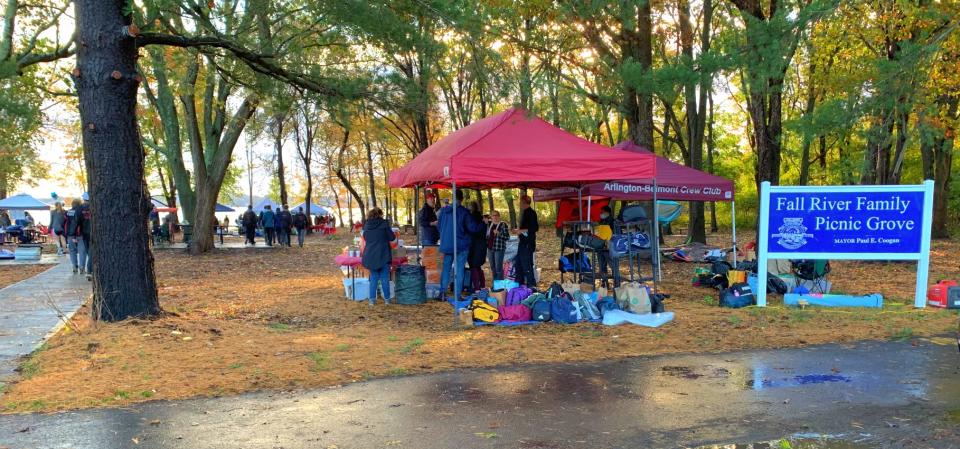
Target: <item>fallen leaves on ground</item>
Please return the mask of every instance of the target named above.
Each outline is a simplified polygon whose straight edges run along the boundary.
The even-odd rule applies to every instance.
[[[587,361],[679,352],[712,352],[760,348],[779,348],[870,339],[933,337],[956,328],[956,311],[912,309],[915,264],[895,263],[835,262],[831,276],[837,290],[853,293],[883,293],[887,306],[883,310],[810,308],[803,310],[785,308],[775,299],[768,308],[722,309],[716,306],[716,292],[691,286],[693,264],[665,262],[662,289],[672,294],[666,307],[676,313],[676,321],[656,329],[627,325],[612,327],[595,324],[457,328],[450,305],[433,301],[421,306],[370,305],[345,299],[342,276],[331,260],[348,243],[343,235],[331,241],[311,235],[305,248],[233,249],[193,257],[179,250],[155,250],[159,293],[166,316],[153,320],[128,320],[118,323],[93,323],[85,306],[74,319],[82,333],[65,329],[49,341],[45,350],[31,356],[32,374],[9,385],[2,399],[6,412],[48,411],[99,406],[115,406],[150,400],[225,395],[254,390],[284,390],[330,386],[373,378],[466,368],[534,363]],[[937,241],[932,250],[931,281],[956,276],[960,242]],[[542,237],[538,259],[547,281],[556,279],[557,239]],[[711,235],[712,243],[728,245],[729,236]]]

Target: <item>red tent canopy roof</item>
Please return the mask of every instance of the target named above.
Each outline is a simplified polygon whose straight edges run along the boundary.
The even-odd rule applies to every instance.
[[[664,157],[655,155],[648,150],[630,141],[623,141],[612,148],[636,154],[654,155],[656,160],[657,198],[663,200],[692,201],[734,201],[734,185],[733,181],[670,161]],[[593,183],[583,187],[583,196],[603,197],[627,200],[652,200],[653,183],[651,179],[632,179],[624,181]],[[546,201],[577,196],[577,189],[560,188],[551,190],[535,190],[535,200]]]
[[[416,185],[457,183],[458,187],[472,187],[515,186],[549,188],[561,186],[578,186],[591,182],[624,179],[652,178],[655,174],[655,155],[617,151],[581,138],[550,124],[519,107],[515,107],[473,123],[450,134],[435,143],[403,167],[391,172],[389,180],[390,187],[411,187]]]

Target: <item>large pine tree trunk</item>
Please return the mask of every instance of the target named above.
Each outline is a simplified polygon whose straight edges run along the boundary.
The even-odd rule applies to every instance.
[[[288,204],[288,199],[285,178],[285,170],[283,156],[283,133],[284,117],[281,113],[274,116],[273,128],[274,134],[274,147],[277,159],[277,173],[279,185],[280,203],[282,205]]]
[[[148,190],[144,180],[144,153],[137,123],[136,108],[139,81],[136,64],[138,53],[134,38],[123,31],[130,23],[130,16],[124,16],[126,0],[76,0],[75,7],[78,46],[77,67],[74,78],[78,94],[83,143],[93,218],[92,235],[94,316],[107,321],[116,321],[131,317],[153,316],[160,313],[154,270],[154,261],[148,242],[149,237],[147,223],[151,206]]]

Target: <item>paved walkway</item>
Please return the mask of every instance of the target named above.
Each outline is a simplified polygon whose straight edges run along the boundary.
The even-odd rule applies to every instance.
[[[0,290],[0,382],[16,374],[14,370],[18,365],[18,358],[28,354],[41,345],[46,338],[62,326],[63,322],[57,311],[48,304],[51,300],[63,314],[71,316],[89,296],[92,285],[82,276],[72,274],[72,268],[68,260],[64,260],[56,266],[40,274]]]
[[[360,448],[470,448],[493,449],[666,448],[721,444],[745,448],[786,447],[758,442],[782,439],[809,439],[811,435],[830,435],[823,443],[792,445],[805,448],[959,448],[960,438],[951,414],[960,408],[960,356],[951,338],[935,344],[929,341],[822,346],[813,348],[652,357],[583,364],[534,365],[511,368],[471,370],[361,382],[339,388],[286,392],[262,392],[222,398],[151,402],[118,409],[91,409],[65,413],[0,416],[0,445],[21,448],[271,448]]]

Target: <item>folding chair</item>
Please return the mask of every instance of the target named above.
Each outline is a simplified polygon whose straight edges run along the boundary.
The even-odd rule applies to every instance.
[[[831,270],[829,260],[804,260],[792,261],[792,268],[793,274],[796,280],[796,286],[798,287],[806,280],[812,283],[811,293],[826,293],[826,276]]]

